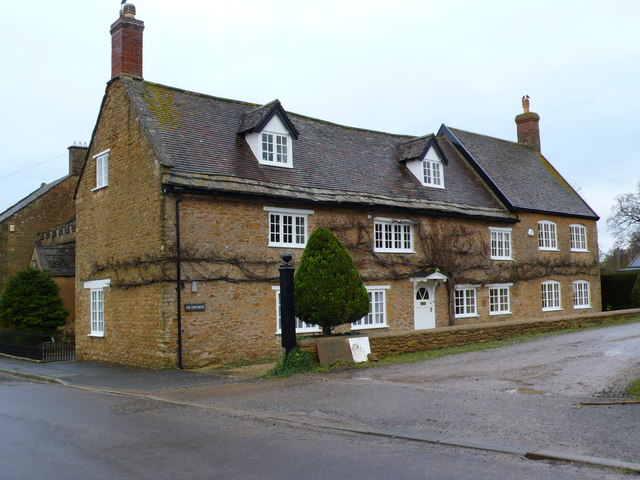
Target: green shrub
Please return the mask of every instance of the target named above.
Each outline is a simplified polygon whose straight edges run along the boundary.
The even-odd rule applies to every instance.
[[[58,296],[59,288],[57,284],[51,280],[49,273],[33,269],[29,269],[19,273],[10,279],[3,293],[0,297],[0,329],[15,330],[30,332],[40,332],[49,333],[64,325],[68,312],[63,306],[62,299]]]
[[[294,279],[294,299],[296,316],[307,323],[321,326],[324,334],[330,334],[334,327],[356,321],[369,312],[369,301],[367,292],[353,261],[340,241],[326,227],[317,230],[310,236]]]
[[[315,369],[316,365],[310,353],[305,351],[300,351],[298,346],[291,350],[287,356],[272,369],[268,372],[267,377],[285,377],[300,373],[304,373],[312,371]]]

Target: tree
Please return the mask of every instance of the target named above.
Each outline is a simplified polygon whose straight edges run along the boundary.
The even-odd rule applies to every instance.
[[[23,330],[29,332],[39,332],[50,333],[60,326],[64,325],[68,312],[63,306],[62,300],[58,295],[59,287],[50,277],[49,272],[44,272],[30,268],[20,272],[9,280],[3,293],[0,297],[0,328],[12,330]]]
[[[627,244],[640,233],[640,183],[638,183],[638,193],[630,193],[619,195],[616,199],[616,203],[613,208],[615,214],[607,220],[609,228],[618,238],[623,244]]]
[[[307,323],[321,326],[324,334],[330,334],[334,327],[353,322],[361,318],[369,312],[369,301],[367,292],[353,261],[340,241],[327,228],[320,228],[311,235],[308,241],[294,279],[294,299],[296,316]]]

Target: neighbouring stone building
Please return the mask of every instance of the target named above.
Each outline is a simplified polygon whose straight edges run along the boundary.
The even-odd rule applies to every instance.
[[[44,232],[40,232],[37,236],[31,259],[31,266],[39,270],[49,272],[52,279],[59,287],[59,295],[63,301],[64,306],[69,312],[65,325],[65,330],[70,333],[74,333],[75,313],[75,235],[76,231],[75,222],[75,216],[64,224]]]
[[[391,134],[347,127],[288,112],[277,100],[262,106],[205,95],[148,82],[142,77],[142,38],[144,23],[135,18],[135,6],[126,3],[112,28],[112,70],[76,193],[76,330],[78,358],[152,367],[173,366],[180,355],[185,366],[273,356],[280,350],[278,268],[282,252],[290,250],[298,263],[310,231],[327,226],[343,241],[359,269],[369,293],[371,313],[350,327],[355,330],[404,330],[538,317],[601,309],[596,222],[597,216],[540,152],[539,116],[529,111],[529,98],[523,98],[524,112],[516,117],[517,143],[441,125],[437,133],[419,137]],[[298,332],[309,334],[320,330],[298,321]]]
[[[43,184],[35,191],[0,214],[0,292],[3,291],[9,279],[30,265],[35,244],[40,232],[44,232],[67,223],[75,214],[75,203],[73,199],[74,192],[87,151],[87,147],[74,145],[69,148],[69,173],[62,177],[48,184]]]

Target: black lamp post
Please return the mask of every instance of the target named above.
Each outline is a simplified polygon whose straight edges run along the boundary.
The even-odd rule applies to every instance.
[[[285,263],[279,267],[280,275],[280,297],[281,319],[281,337],[282,345],[287,355],[296,345],[295,319],[294,306],[294,267],[289,263],[292,259],[292,253],[285,252],[280,256]]]

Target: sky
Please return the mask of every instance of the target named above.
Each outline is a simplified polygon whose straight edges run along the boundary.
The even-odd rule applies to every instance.
[[[541,152],[601,217],[598,226],[601,253],[610,249],[615,241],[605,225],[618,194],[636,192],[640,178],[639,117],[640,41],[640,4],[637,0],[583,1],[525,1],[332,0],[314,1],[302,0],[130,0],[137,8],[136,18],[144,21],[144,78],[149,81],[226,98],[264,104],[278,97],[287,111],[350,126],[398,134],[423,135],[436,132],[441,124],[516,142],[515,116],[522,112],[521,97],[526,94],[531,97],[531,110],[540,115]],[[0,46],[2,107],[0,117],[0,213],[36,189],[68,173],[68,148],[75,142],[89,143],[110,73],[110,26],[118,17],[121,0],[34,0],[4,4],[0,21]]]

